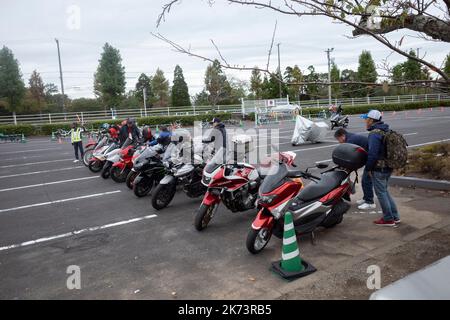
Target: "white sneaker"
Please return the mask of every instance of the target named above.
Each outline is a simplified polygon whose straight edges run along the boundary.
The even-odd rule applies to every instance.
[[[367,210],[374,209],[376,208],[376,204],[372,204],[364,203],[360,205],[359,204],[358,209],[363,210]]]
[[[359,205],[361,205],[365,203],[365,200],[363,199],[359,199],[361,200],[357,200],[356,203]]]
[[[76,158],[73,162],[75,163],[79,162],[78,158],[77,160]]]

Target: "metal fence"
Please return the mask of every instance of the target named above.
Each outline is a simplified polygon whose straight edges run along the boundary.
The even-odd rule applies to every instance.
[[[134,117],[157,116],[155,117],[170,116],[201,115],[216,112],[229,112],[238,114],[254,112],[259,106],[256,102],[242,99],[242,105],[199,106],[179,107],[153,108],[141,108],[95,111],[37,114],[19,115],[13,114],[5,116],[0,116],[0,125],[5,124],[36,124],[38,125],[56,123],[69,123],[75,121],[86,122],[115,119],[123,119],[129,117]],[[344,106],[349,106],[369,104],[380,104],[389,103],[389,104],[435,100],[450,100],[450,95],[446,94],[423,94],[420,95],[382,96],[374,97],[352,98],[335,99],[334,103],[340,103]],[[278,105],[282,102],[288,104],[298,104],[301,108],[316,107],[328,108],[328,99],[324,99],[303,101],[289,101],[289,98],[266,100],[258,100],[267,102],[267,107],[271,108],[270,101],[275,101],[274,106]]]

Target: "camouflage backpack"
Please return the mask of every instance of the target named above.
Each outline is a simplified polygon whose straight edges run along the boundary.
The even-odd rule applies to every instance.
[[[390,130],[386,132],[382,130],[376,129],[371,132],[374,133],[380,133],[383,137],[383,141],[385,158],[383,160],[379,160],[378,163],[381,167],[388,167],[393,169],[397,169],[401,168],[405,166],[407,162],[408,152],[407,148],[408,144],[402,135],[396,131]]]

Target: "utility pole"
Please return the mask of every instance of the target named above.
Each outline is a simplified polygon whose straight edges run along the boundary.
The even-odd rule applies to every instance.
[[[335,49],[333,48],[329,49],[328,48],[325,52],[327,53],[328,65],[328,93],[329,105],[333,104],[332,103],[331,92],[331,64],[330,53]]]
[[[59,67],[60,79],[61,85],[62,99],[61,97],[62,105],[62,110],[64,114],[65,112],[65,107],[64,96],[65,98],[64,91],[63,76],[62,71],[60,53],[59,43],[58,39],[55,38],[55,39],[57,46],[58,55]]]
[[[147,113],[146,100],[146,88],[144,85],[143,90],[143,97],[144,107],[144,111],[145,117],[147,117]]]
[[[282,79],[280,61],[280,44],[282,43],[278,43],[277,45],[278,49],[278,76],[280,77],[279,82],[279,97],[282,98]]]

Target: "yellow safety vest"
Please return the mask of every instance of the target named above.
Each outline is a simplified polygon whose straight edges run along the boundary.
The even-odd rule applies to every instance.
[[[72,143],[81,141],[82,140],[81,137],[81,128],[79,127],[77,128],[75,129],[77,130],[72,129],[71,136],[71,141]]]

